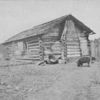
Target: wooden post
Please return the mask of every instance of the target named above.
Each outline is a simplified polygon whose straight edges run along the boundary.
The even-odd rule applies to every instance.
[[[44,51],[43,42],[39,37],[39,41],[40,53],[40,60],[43,61],[44,61]]]
[[[82,53],[81,44],[78,33],[77,34],[79,44],[80,54],[81,58],[82,57]]]
[[[89,53],[90,58],[91,56],[91,43],[89,39],[88,40],[88,35],[87,38],[88,46],[89,52],[88,50]]]
[[[67,26],[67,22],[66,20],[63,32],[61,38],[61,42],[63,47],[61,48],[63,49],[62,52],[63,53],[62,56],[64,57],[62,57],[66,64],[67,60],[67,52],[66,39]]]

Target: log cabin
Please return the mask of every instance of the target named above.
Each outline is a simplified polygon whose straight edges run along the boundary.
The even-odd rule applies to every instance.
[[[89,57],[91,54],[90,43],[89,39],[89,35],[95,34],[92,30],[80,21],[73,16],[71,15],[68,15],[61,17],[46,23],[33,27],[32,28],[19,33],[14,36],[10,38],[2,44],[5,45],[9,52],[8,53],[9,57],[12,58],[14,57],[17,58],[19,57],[25,59],[31,59],[34,61],[42,61],[46,59],[47,59],[49,54],[53,54],[56,58],[61,57],[62,60],[67,61],[67,59],[75,57],[86,56],[88,55]]]

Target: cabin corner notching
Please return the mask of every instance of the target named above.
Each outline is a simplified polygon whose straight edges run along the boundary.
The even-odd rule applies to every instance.
[[[91,32],[94,32],[86,26],[71,15],[67,15],[69,16],[64,16],[60,18],[54,20],[44,24],[34,27],[33,28],[20,33],[14,36],[9,39],[4,43],[2,44],[4,45],[8,48],[9,52],[9,54],[8,52],[10,58],[15,57],[29,58],[37,61],[42,60],[43,60],[47,59],[49,54],[51,54],[55,56],[57,58],[61,57],[63,60],[67,60],[67,58],[73,57],[77,57],[85,55],[90,55],[89,45],[88,37]]]

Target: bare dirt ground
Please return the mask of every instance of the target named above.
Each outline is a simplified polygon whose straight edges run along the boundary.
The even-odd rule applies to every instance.
[[[96,63],[91,64],[91,67],[85,67],[87,66],[81,67],[77,67],[76,63],[74,62],[64,65],[65,64],[55,65],[40,66],[30,65],[17,66],[5,67],[0,67],[0,100],[100,100],[100,69],[99,62],[94,62]]]

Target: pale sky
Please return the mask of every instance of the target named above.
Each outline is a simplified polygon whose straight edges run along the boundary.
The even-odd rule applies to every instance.
[[[90,39],[100,38],[100,0],[0,0],[0,43],[4,42],[6,40],[12,36],[27,29],[32,28],[33,26],[41,24],[45,22],[50,21],[56,18],[66,15],[71,14],[81,21],[93,30],[97,34],[90,37]]]

